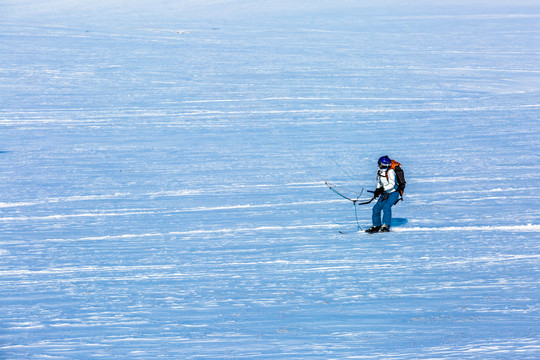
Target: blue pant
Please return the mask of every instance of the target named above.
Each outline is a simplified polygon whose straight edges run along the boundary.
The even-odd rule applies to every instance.
[[[391,208],[396,202],[399,198],[400,194],[396,191],[389,194],[383,193],[379,198],[377,202],[373,207],[372,214],[372,220],[373,226],[381,226],[381,212],[383,212],[382,224],[391,225],[392,212]]]

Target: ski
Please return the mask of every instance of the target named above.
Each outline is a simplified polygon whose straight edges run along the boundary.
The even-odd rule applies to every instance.
[[[338,230],[338,233],[343,234],[351,234],[360,233],[366,231],[360,226],[359,225],[356,229],[352,230]]]
[[[362,230],[359,229],[357,230],[353,230],[349,231],[339,230],[338,232],[341,234],[349,234],[358,233]]]

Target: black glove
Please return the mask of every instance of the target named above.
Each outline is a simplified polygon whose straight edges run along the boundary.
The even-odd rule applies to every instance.
[[[377,188],[374,192],[374,196],[375,198],[379,196],[384,193],[384,188],[380,187],[382,188]]]

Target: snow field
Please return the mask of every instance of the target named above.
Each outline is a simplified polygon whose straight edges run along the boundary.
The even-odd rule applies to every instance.
[[[539,352],[539,254],[538,117],[540,84],[538,10],[524,7],[484,7],[363,10],[344,3],[332,10],[316,2],[306,14],[275,10],[241,22],[231,18],[200,18],[156,8],[157,17],[121,17],[116,23],[103,18],[53,20],[51,13],[35,23],[18,15],[1,25],[0,50],[0,175],[0,359],[159,359],[536,359]],[[326,189],[322,177],[350,192],[374,186],[375,159],[386,153],[403,163],[408,182],[405,200],[394,208],[395,217],[408,220],[389,234],[338,234],[356,228],[353,206]],[[208,5],[216,14],[229,3],[249,14],[255,6],[224,2]],[[370,207],[359,208],[360,225],[369,227]],[[35,12],[45,11],[37,1]]]

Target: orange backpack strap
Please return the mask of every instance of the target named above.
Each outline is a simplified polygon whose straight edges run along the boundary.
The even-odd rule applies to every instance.
[[[388,170],[393,169],[395,172],[395,168],[398,167],[402,166],[401,165],[400,163],[394,160],[391,160],[391,165],[387,170],[385,175],[387,180],[388,180]]]

